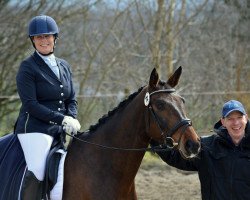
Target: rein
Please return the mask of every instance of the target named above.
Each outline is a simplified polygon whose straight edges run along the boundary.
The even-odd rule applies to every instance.
[[[166,147],[162,145],[154,146],[155,147],[143,148],[122,148],[110,146],[103,145],[85,140],[81,139],[78,137],[77,136],[66,133],[66,135],[70,136],[70,137],[75,139],[81,142],[83,142],[87,144],[93,145],[101,148],[114,150],[129,151],[142,151],[155,152],[159,152],[166,151]]]
[[[153,109],[153,108],[150,103],[150,97],[155,94],[164,92],[169,93],[175,92],[175,88],[170,88],[172,89],[167,89],[155,91],[151,93],[147,92],[145,96],[144,101],[145,106],[147,106],[150,111],[150,112],[157,124],[157,125],[161,132],[161,135],[164,139],[164,144],[158,145],[153,147],[143,148],[122,148],[110,146],[108,146],[92,142],[87,141],[80,138],[76,135],[72,135],[67,133],[65,134],[81,142],[92,145],[102,148],[107,149],[125,151],[140,151],[159,152],[165,151],[169,148],[171,149],[179,145],[179,141],[180,141],[183,134],[180,137],[178,143],[175,143],[171,136],[182,126],[187,127],[192,125],[191,120],[189,119],[183,119],[179,122],[171,129],[170,129],[169,133],[165,133],[161,127],[158,119],[156,114]],[[171,143],[167,143],[170,141],[173,145],[168,145]]]

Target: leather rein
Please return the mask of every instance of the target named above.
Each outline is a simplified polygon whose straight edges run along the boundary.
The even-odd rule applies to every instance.
[[[165,93],[170,93],[175,92],[175,88],[170,88],[172,89],[167,89],[155,91],[151,93],[147,92],[144,99],[144,103],[146,107],[147,107],[161,132],[161,136],[163,137],[164,141],[163,145],[153,146],[155,147],[141,148],[122,148],[110,146],[108,146],[92,142],[87,141],[80,138],[76,135],[72,135],[67,133],[65,134],[81,142],[99,147],[101,148],[114,150],[129,151],[148,151],[155,152],[166,151],[166,147],[169,148],[173,148],[177,146],[178,146],[179,142],[180,141],[183,134],[180,137],[178,143],[174,142],[172,135],[181,127],[185,127],[192,126],[191,120],[189,119],[183,119],[179,122],[172,128],[171,128],[167,134],[161,127],[157,116],[150,102],[150,97],[155,94],[164,92]],[[83,133],[79,133],[78,135],[82,134]]]

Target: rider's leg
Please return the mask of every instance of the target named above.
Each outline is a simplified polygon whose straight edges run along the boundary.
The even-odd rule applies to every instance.
[[[24,134],[18,134],[18,137],[22,147],[27,165],[27,170],[22,184],[21,199],[22,200],[39,200],[41,199],[42,191],[42,181],[44,180],[46,163],[46,159],[50,149],[53,139],[54,138],[50,136],[42,133],[26,133]]]
[[[28,170],[27,170],[25,174],[25,176],[22,183],[22,189],[20,197],[21,200],[41,200],[42,198],[42,181],[39,181],[34,174],[34,173]]]

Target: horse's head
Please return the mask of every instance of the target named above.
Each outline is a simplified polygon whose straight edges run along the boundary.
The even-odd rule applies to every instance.
[[[149,134],[152,139],[157,141],[161,144],[167,145],[169,147],[174,147],[178,149],[184,158],[189,158],[193,157],[199,153],[200,147],[200,140],[193,127],[192,126],[191,120],[186,117],[184,105],[184,99],[180,95],[176,94],[174,87],[178,84],[179,79],[181,75],[182,69],[180,66],[168,80],[167,82],[160,81],[156,68],[152,71],[144,100],[144,103],[147,108],[148,112],[146,119]]]

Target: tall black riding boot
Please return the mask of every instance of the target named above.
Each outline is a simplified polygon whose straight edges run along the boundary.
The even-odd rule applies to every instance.
[[[39,181],[35,176],[33,172],[27,170],[22,184],[21,199],[22,200],[41,200],[42,198],[42,181]]]

